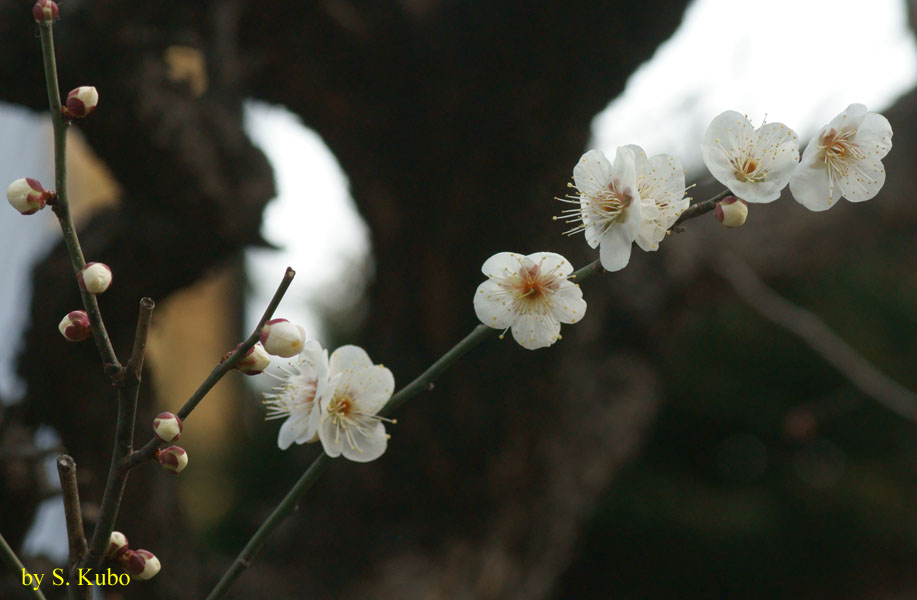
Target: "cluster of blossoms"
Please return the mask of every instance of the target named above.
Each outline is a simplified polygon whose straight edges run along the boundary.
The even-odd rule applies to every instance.
[[[733,194],[717,202],[714,209],[717,220],[730,228],[744,224],[750,203],[767,203],[778,199],[787,184],[798,203],[813,211],[827,210],[842,196],[855,203],[873,198],[886,181],[881,159],[891,150],[892,127],[882,115],[868,112],[862,104],[852,104],[819,131],[800,158],[796,132],[781,123],[767,123],[755,129],[747,118],[732,110],[717,116],[708,127],[702,146],[703,160],[713,176]],[[678,158],[663,154],[650,157],[637,145],[619,146],[612,163],[598,150],[587,151],[574,166],[572,187],[577,193],[558,199],[571,205],[559,218],[574,226],[566,234],[584,233],[588,246],[599,249],[600,264],[608,271],[619,271],[628,265],[634,242],[644,251],[655,251],[691,203],[686,196],[684,171]],[[560,255],[544,252],[524,256],[503,251],[487,259],[481,269],[488,279],[477,288],[474,299],[475,313],[484,326],[505,330],[511,328],[515,340],[527,350],[550,346],[560,338],[560,323],[578,323],[587,309],[578,286],[567,280],[575,276],[569,262]]]
[[[388,437],[383,422],[389,420],[377,415],[394,392],[394,377],[389,369],[381,365],[374,365],[364,349],[351,345],[340,347],[329,356],[317,341],[309,340],[297,360],[286,369],[281,385],[265,396],[264,402],[268,410],[268,419],[287,418],[279,430],[278,445],[281,449],[288,449],[293,443],[302,444],[320,441],[326,454],[331,457],[343,456],[357,462],[369,462],[381,456],[386,449]]]

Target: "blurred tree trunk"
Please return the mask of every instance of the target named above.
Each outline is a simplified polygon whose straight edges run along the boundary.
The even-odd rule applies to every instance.
[[[583,240],[560,237],[564,227],[552,221],[574,164],[587,144],[592,118],[624,87],[626,79],[678,25],[686,2],[666,0],[642,3],[484,2],[323,3],[284,8],[283,19],[253,3],[241,19],[242,46],[256,65],[247,81],[249,94],[290,107],[323,136],[348,175],[357,204],[370,225],[377,276],[369,296],[369,321],[357,342],[394,371],[397,383],[406,384],[476,324],[471,302],[483,261],[497,251],[559,251],[580,265],[591,259]],[[629,313],[604,304],[602,291],[589,288],[590,310],[582,324],[563,330],[564,340],[552,349],[529,353],[510,340],[487,342],[399,415],[388,454],[369,468],[339,463],[304,503],[303,518],[267,550],[273,558],[301,556],[289,572],[306,596],[363,598],[544,598],[569,560],[581,524],[615,472],[638,447],[656,407],[653,369],[631,347],[633,329],[621,328]]]

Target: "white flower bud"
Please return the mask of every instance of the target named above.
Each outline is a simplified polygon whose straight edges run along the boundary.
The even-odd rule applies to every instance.
[[[256,375],[261,373],[270,364],[270,356],[259,342],[257,343],[236,363],[235,368],[247,375]],[[221,358],[221,363],[230,357],[232,352],[229,352]],[[240,343],[237,348],[242,345]]]
[[[99,99],[99,95],[95,87],[91,86],[81,86],[69,92],[63,110],[64,116],[71,118],[82,118],[87,116],[96,109]]]
[[[260,341],[266,351],[270,354],[286,358],[294,356],[300,353],[304,346],[306,335],[302,327],[294,324],[286,319],[279,318],[268,321],[261,330]]]
[[[52,21],[58,18],[59,13],[59,9],[56,3],[51,0],[38,0],[33,7],[33,16],[36,22]]]
[[[77,342],[85,340],[91,333],[90,321],[86,312],[81,310],[69,312],[59,323],[59,331],[68,341]]]
[[[162,412],[154,418],[153,425],[154,433],[158,439],[166,443],[170,443],[178,440],[182,432],[183,427],[181,419],[171,412]]]
[[[77,277],[80,288],[93,294],[100,294],[106,291],[110,285],[112,280],[112,273],[110,268],[103,263],[91,262],[86,264],[82,270],[77,275]]]
[[[116,560],[122,555],[129,550],[128,541],[125,535],[118,531],[112,531],[107,549],[105,555],[108,559]]]
[[[748,214],[748,210],[746,202],[733,196],[728,196],[716,204],[714,212],[717,220],[727,227],[738,227],[744,224]]]
[[[135,551],[129,550],[122,556],[120,562],[123,568],[134,578],[138,580],[148,580],[155,576],[161,569],[161,564],[158,558],[152,553],[143,549],[139,549]]]
[[[23,215],[30,215],[42,209],[47,204],[48,199],[52,197],[52,193],[45,190],[37,180],[30,178],[23,178],[16,180],[9,185],[7,191],[7,199],[12,206]]]
[[[183,470],[188,465],[188,456],[186,451],[182,448],[178,446],[170,446],[158,452],[157,457],[163,469],[177,474]]]

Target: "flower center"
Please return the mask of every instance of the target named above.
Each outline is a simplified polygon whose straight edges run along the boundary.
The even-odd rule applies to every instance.
[[[746,155],[744,158],[736,157],[731,159],[736,177],[741,182],[755,183],[766,180],[767,175],[767,169],[761,168],[760,162],[754,157]]]
[[[529,266],[521,266],[519,272],[507,279],[507,287],[512,291],[514,308],[520,312],[544,312],[550,305],[550,297],[559,287],[558,278],[551,272],[544,272],[537,263]]]
[[[855,135],[856,130],[851,130],[840,132],[833,128],[819,136],[818,149],[822,154],[824,163],[832,175],[836,174],[842,177],[846,176],[848,168],[852,162],[864,160],[865,155],[851,138]]]
[[[626,214],[626,209],[632,204],[632,196],[630,188],[623,188],[620,179],[614,177],[607,187],[607,191],[603,190],[595,197],[595,208],[598,215],[596,221],[616,222],[620,222]]]
[[[341,420],[350,417],[353,410],[353,400],[347,394],[338,394],[336,393],[328,406],[327,410],[337,424]]]

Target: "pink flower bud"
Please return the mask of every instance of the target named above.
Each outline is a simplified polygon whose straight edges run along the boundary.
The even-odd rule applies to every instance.
[[[303,348],[306,336],[303,328],[290,322],[286,319],[279,318],[268,321],[261,330],[260,341],[266,351],[270,354],[287,358],[299,354]]]
[[[105,554],[106,557],[113,560],[118,560],[123,554],[129,550],[128,541],[125,535],[118,531],[113,531],[111,534],[108,547]]]
[[[95,87],[89,86],[81,86],[69,92],[63,110],[64,116],[71,118],[82,118],[87,116],[94,111],[98,104],[99,96]]]
[[[59,10],[57,4],[51,0],[38,0],[33,7],[33,16],[36,22],[51,21],[56,20],[59,15]]]
[[[119,561],[124,570],[138,580],[148,580],[155,576],[161,569],[161,565],[159,559],[152,553],[142,548],[137,550],[129,550],[123,554]]]
[[[746,220],[748,212],[747,203],[743,200],[739,199],[734,196],[728,196],[716,204],[714,212],[717,220],[727,227],[738,227],[744,224]]]
[[[7,198],[10,204],[23,215],[30,215],[42,209],[50,198],[53,197],[53,193],[46,191],[37,180],[29,178],[24,178],[16,180],[9,185],[7,191]]]
[[[182,432],[183,427],[181,419],[171,412],[162,412],[154,418],[153,425],[154,432],[157,438],[163,442],[170,443],[178,440]]]
[[[234,367],[246,375],[256,375],[261,373],[270,364],[270,356],[260,343],[256,343],[252,348],[248,350]],[[231,356],[232,352],[230,352],[221,357],[221,363],[226,360]],[[241,344],[236,346],[237,349]]]
[[[110,285],[112,280],[112,273],[110,268],[103,263],[91,262],[86,264],[82,270],[77,274],[77,278],[80,288],[93,294],[100,294],[106,291]]]
[[[158,452],[157,457],[163,469],[177,474],[183,470],[188,465],[188,456],[186,451],[182,448],[178,446],[170,446]]]
[[[88,316],[85,311],[79,310],[68,313],[59,324],[59,331],[68,341],[77,342],[85,340],[92,333]]]

